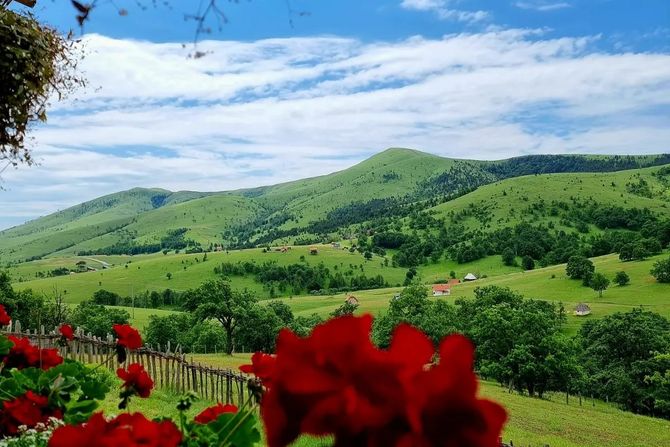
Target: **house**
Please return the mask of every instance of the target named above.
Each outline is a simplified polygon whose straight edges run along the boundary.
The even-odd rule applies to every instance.
[[[450,292],[451,286],[448,284],[437,284],[433,285],[432,290],[433,296],[449,296],[451,291]]]
[[[473,281],[477,280],[477,276],[471,273],[469,273],[464,277],[464,281]]]
[[[581,303],[575,307],[574,314],[576,316],[584,316],[588,315],[592,312],[590,308],[587,304]]]
[[[346,298],[345,303],[350,305],[357,306],[359,305],[359,301],[355,296],[351,295]]]

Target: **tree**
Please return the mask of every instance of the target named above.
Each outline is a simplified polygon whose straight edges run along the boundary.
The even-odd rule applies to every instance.
[[[670,353],[670,321],[657,313],[642,310],[638,308],[625,313],[617,313],[595,320],[586,321],[581,328],[578,337],[581,348],[580,358],[589,379],[589,387],[595,396],[617,402],[624,408],[630,411],[649,414],[657,413],[649,393],[655,389],[645,378],[654,374],[662,365],[650,365],[657,353]]]
[[[240,291],[232,290],[229,282],[224,280],[207,281],[197,289],[188,293],[185,299],[184,306],[185,310],[192,312],[199,321],[214,319],[220,322],[226,333],[227,341],[225,352],[229,355],[233,353],[235,345],[234,336],[236,330],[245,320],[258,302],[248,290]]]
[[[370,251],[365,251],[364,255],[364,259],[365,257],[366,261],[368,261],[372,259],[373,255]]]
[[[533,270],[535,267],[535,262],[531,256],[525,255],[522,259],[522,266],[524,270]]]
[[[113,324],[128,324],[131,315],[126,311],[122,309],[109,308],[89,301],[84,301],[77,306],[72,313],[71,321],[73,325],[81,329],[86,333],[91,333],[96,336],[103,337],[111,333]]]
[[[507,248],[503,251],[502,256],[502,261],[504,265],[509,266],[515,266],[516,264],[516,257],[514,252],[511,248]]]
[[[660,260],[654,263],[653,267],[650,272],[652,276],[654,276],[658,282],[663,283],[670,283],[670,258],[664,260]]]
[[[0,45],[3,49],[0,58],[0,96],[2,100],[0,104],[0,161],[5,165],[0,167],[0,174],[9,166],[15,166],[21,163],[33,164],[33,159],[29,148],[26,144],[26,134],[30,126],[38,122],[45,122],[47,118],[46,111],[50,97],[62,97],[85,82],[74,74],[79,59],[75,53],[74,43],[63,37],[55,30],[41,24],[32,16],[19,14],[2,7],[0,11]]]
[[[630,283],[630,278],[628,274],[624,271],[620,271],[615,274],[614,282],[619,286],[624,286]]]
[[[359,305],[356,303],[350,303],[349,301],[345,301],[343,304],[332,312],[331,312],[330,316],[334,318],[346,315],[351,315],[358,309]]]
[[[281,301],[272,301],[267,304],[267,307],[273,311],[277,315],[284,325],[288,327],[294,320],[294,315],[291,309],[288,305]]]
[[[590,260],[585,257],[576,255],[569,258],[566,267],[566,275],[572,279],[581,279],[588,278],[594,273],[595,269],[594,265]]]
[[[591,288],[599,293],[599,297],[603,297],[602,296],[603,291],[607,289],[610,283],[610,281],[604,274],[597,272],[591,278],[589,283]]]
[[[166,275],[167,279],[170,280],[171,280],[172,276],[172,273],[170,272],[169,271]]]

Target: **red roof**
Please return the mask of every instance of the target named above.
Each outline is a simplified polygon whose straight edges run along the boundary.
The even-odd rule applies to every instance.
[[[451,286],[448,284],[435,284],[432,289],[433,289],[434,292],[442,292],[450,290]]]

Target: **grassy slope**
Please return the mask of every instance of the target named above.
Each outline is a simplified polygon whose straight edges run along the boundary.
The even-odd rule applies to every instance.
[[[389,149],[346,170],[320,177],[292,182],[275,186],[264,188],[258,200],[269,205],[280,203],[285,205],[284,210],[293,213],[297,220],[287,222],[281,228],[301,226],[324,217],[327,212],[356,201],[365,201],[395,196],[400,197],[415,190],[418,183],[435,174],[440,173],[452,166],[457,161],[407,149]],[[399,178],[384,180],[384,174],[396,173]]]
[[[187,192],[171,193],[165,190],[137,188],[101,197],[10,229],[0,232],[0,259],[4,262],[20,260],[35,256],[42,256],[74,246],[80,243],[109,233],[117,228],[127,225],[137,216],[154,209],[152,198],[158,195],[167,196],[166,204],[175,204],[205,195],[206,193]],[[116,242],[119,238],[111,238],[106,244]]]
[[[86,257],[59,258],[18,265],[10,270],[15,280],[33,278],[36,270],[48,270],[57,266],[68,265],[73,269],[78,259],[87,259],[88,265],[97,266],[90,259],[113,259],[117,263],[110,269],[59,277],[33,280],[16,283],[18,289],[31,288],[36,291],[48,293],[55,287],[62,291],[67,290],[66,297],[68,302],[79,302],[90,297],[95,291],[102,288],[126,296],[146,290],[162,290],[168,288],[179,291],[197,287],[205,280],[217,278],[212,269],[221,262],[232,262],[255,261],[259,263],[267,261],[276,261],[281,264],[299,263],[302,255],[308,263],[315,264],[322,262],[333,271],[337,268],[343,271],[351,268],[356,276],[363,273],[368,277],[381,274],[392,284],[402,283],[405,275],[405,269],[382,266],[382,259],[376,256],[368,262],[358,253],[353,254],[343,249],[334,249],[329,246],[319,246],[319,254],[315,256],[309,255],[309,247],[294,247],[286,253],[273,252],[263,254],[260,249],[208,253],[208,261],[202,262],[203,254],[160,254],[129,257],[106,257],[102,256]],[[250,277],[246,277],[233,277],[232,282],[235,287],[249,289],[257,292],[260,298],[268,297],[268,293]],[[132,260],[127,269],[122,262],[127,260]],[[168,272],[174,274],[169,281],[166,276]]]
[[[600,401],[583,400],[581,407],[577,397],[571,396],[569,404],[565,404],[565,396],[561,394],[551,394],[544,400],[509,393],[495,383],[482,382],[481,395],[499,402],[507,408],[510,418],[504,432],[504,440],[513,440],[515,445],[549,445],[553,447],[652,447],[670,445],[670,421],[636,415],[618,410],[614,406]],[[134,408],[147,412],[151,416],[157,416],[162,412],[171,411],[175,404],[176,396],[165,392],[159,392],[146,401],[135,400]],[[194,357],[195,361],[221,368],[234,368],[249,362],[249,354],[237,354],[232,357],[221,355],[198,355]],[[309,447],[328,444],[317,440],[303,439],[296,445]],[[109,398],[105,405],[107,411],[114,412],[115,399]],[[198,409],[204,404],[199,402]]]
[[[593,199],[598,202],[630,208],[648,208],[661,214],[670,215],[668,204],[670,193],[652,175],[659,167],[604,173],[583,173],[534,175],[508,179],[480,187],[473,192],[451,201],[439,205],[431,209],[436,213],[436,217],[445,216],[451,212],[457,213],[474,205],[487,208],[493,215],[490,225],[492,228],[510,225],[519,220],[522,210],[543,199],[548,206],[552,200],[570,202],[572,197],[584,199]],[[627,191],[626,184],[630,182],[637,182],[638,174],[650,184],[655,194],[654,198],[641,197]],[[473,217],[465,220],[469,226],[474,227],[480,225]],[[553,221],[558,224],[558,218],[538,217],[538,221]]]
[[[451,296],[443,298],[451,302],[460,297],[472,297],[474,288],[487,285],[495,285],[512,288],[529,298],[536,298],[563,303],[569,313],[567,330],[574,333],[581,323],[589,318],[596,318],[619,311],[626,311],[638,306],[654,311],[670,318],[670,285],[657,283],[648,272],[655,261],[669,255],[665,254],[642,261],[621,263],[616,255],[609,255],[592,259],[597,270],[612,278],[617,271],[624,270],[630,275],[631,284],[623,287],[612,285],[604,293],[601,299],[593,289],[581,286],[581,281],[572,280],[566,277],[564,264],[531,271],[506,274],[490,277],[469,283],[464,283],[453,287]],[[341,305],[345,295],[283,298],[299,316],[315,313],[325,316]],[[361,291],[354,293],[360,302],[359,311],[376,314],[384,311],[393,295],[401,290],[400,287],[367,291]],[[592,309],[591,317],[576,317],[571,314],[574,306],[581,302],[588,303]],[[499,256],[487,259],[500,261]]]

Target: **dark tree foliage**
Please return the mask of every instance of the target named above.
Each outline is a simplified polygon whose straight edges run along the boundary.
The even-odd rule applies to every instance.
[[[653,361],[658,353],[670,353],[670,321],[658,314],[635,308],[633,311],[606,316],[600,319],[587,321],[580,330],[579,339],[581,346],[581,359],[587,373],[589,391],[598,397],[619,403],[626,410],[670,418],[670,412],[662,406],[658,409],[655,398],[649,394],[653,389],[646,378],[657,372],[664,375],[668,370],[653,371],[655,367],[665,367],[661,362],[657,364]]]
[[[313,293],[322,292],[335,293],[348,290],[361,290],[377,288],[388,286],[388,284],[382,276],[368,277],[363,274],[357,276],[352,273],[345,276],[339,272],[333,273],[322,262],[315,266],[305,263],[298,263],[286,265],[280,265],[274,261],[269,261],[259,264],[249,261],[233,263],[224,262],[213,269],[215,273],[224,277],[233,276],[253,275],[256,281],[262,284],[269,290],[277,290],[281,293],[299,294],[305,292]]]
[[[656,261],[653,266],[650,273],[655,277],[658,282],[663,283],[670,283],[670,258],[666,258],[668,259]]]
[[[670,163],[670,154],[664,154],[650,159],[631,156],[617,156],[598,158],[593,158],[577,155],[529,155],[492,163],[485,169],[500,179],[536,174],[579,172],[608,172],[640,168],[642,167],[662,165]]]
[[[71,322],[75,327],[80,328],[86,333],[90,333],[99,337],[105,337],[111,332],[113,324],[128,324],[131,315],[126,311],[122,309],[116,309],[93,303],[89,301],[84,301],[77,306],[72,313]]]
[[[572,256],[568,261],[566,267],[566,275],[572,279],[588,279],[592,276],[595,271],[595,267],[591,261],[585,257],[581,256]]]

